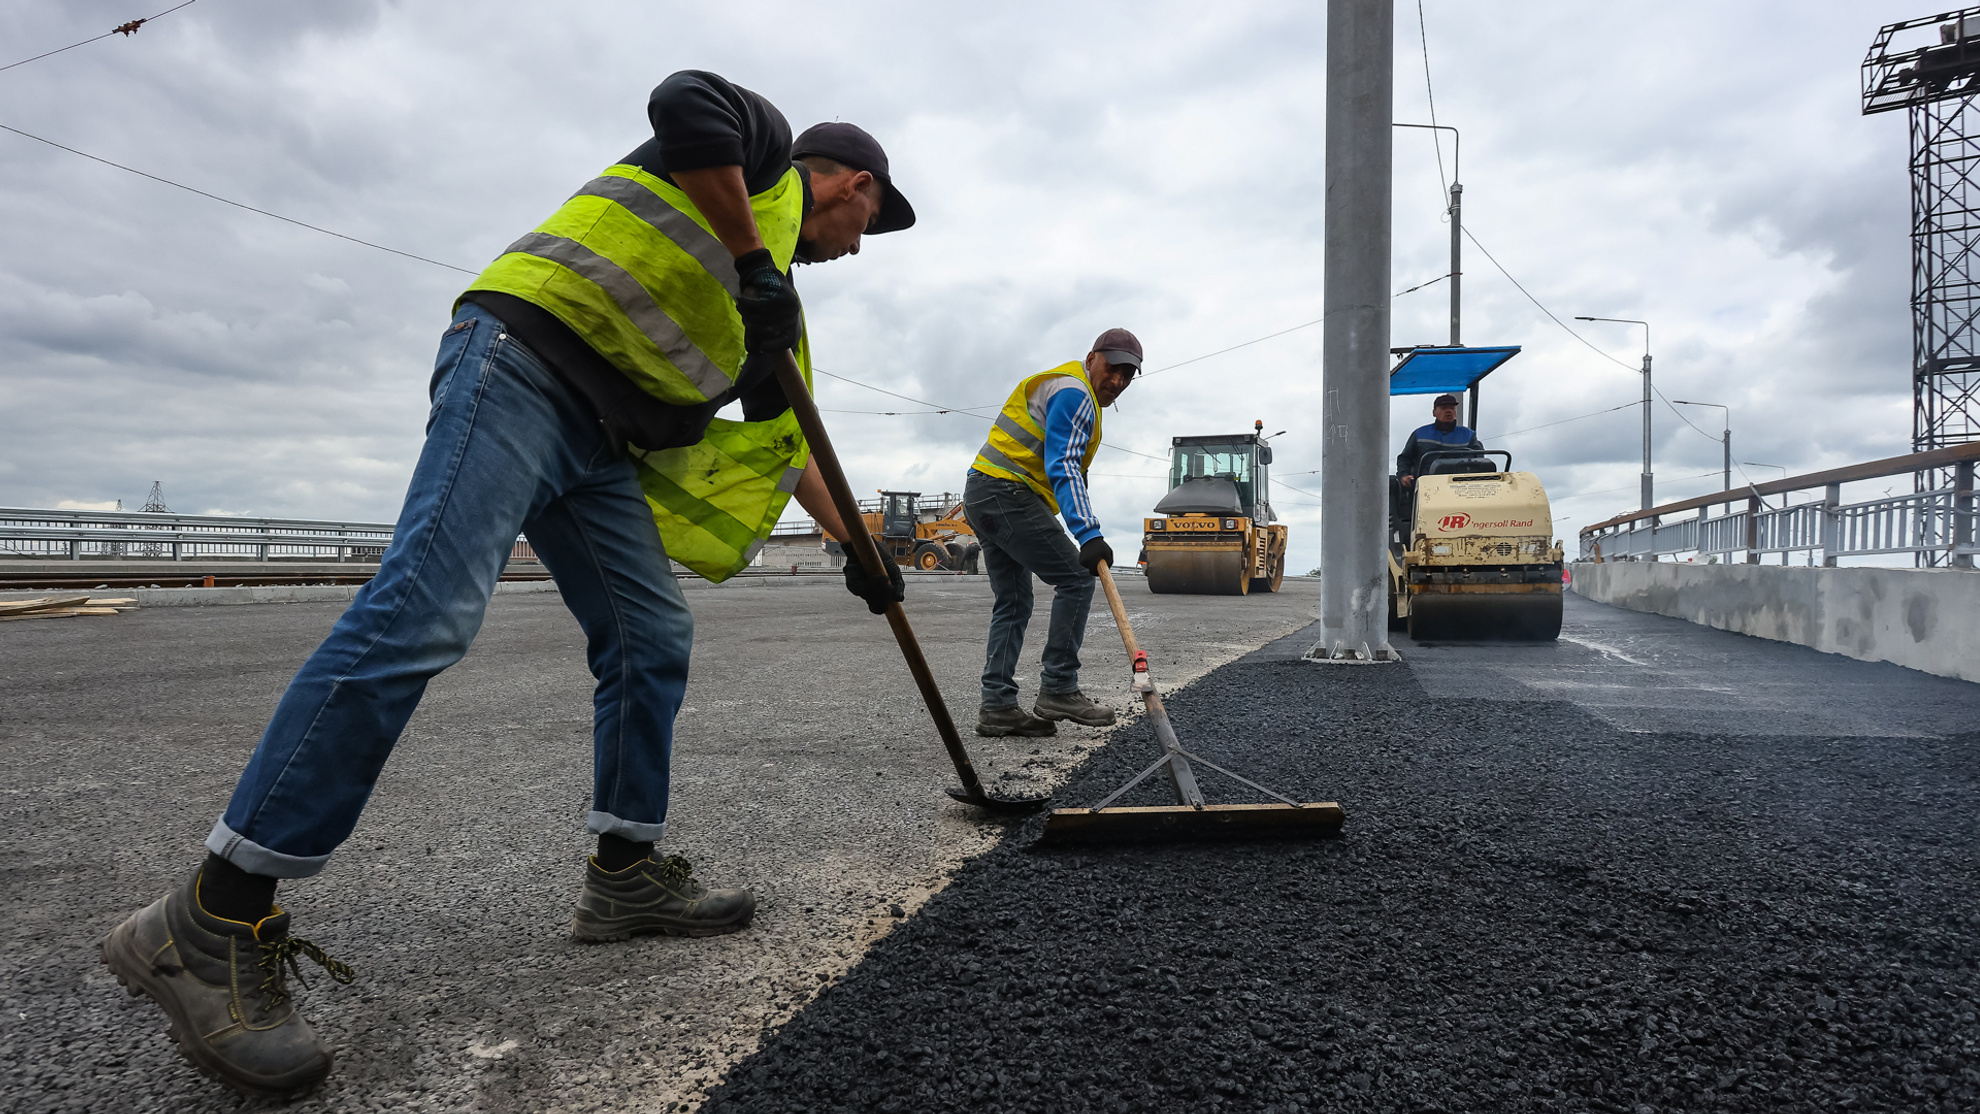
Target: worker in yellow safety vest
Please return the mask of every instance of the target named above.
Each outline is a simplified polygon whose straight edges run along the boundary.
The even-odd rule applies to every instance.
[[[1104,727],[1115,722],[1115,711],[1090,699],[1078,688],[1079,656],[1099,563],[1115,560],[1090,501],[1086,474],[1101,442],[1100,411],[1114,402],[1142,368],[1142,347],[1127,329],[1114,328],[1099,335],[1086,357],[1029,377],[1016,386],[995,420],[965,482],[965,511],[978,538],[994,598],[976,731],[982,736],[1043,736],[1055,734],[1057,720]],[[1055,590],[1038,695],[1029,713],[1019,704],[1015,670],[1033,607],[1033,574]]]
[[[877,141],[850,123],[823,123],[797,137],[767,99],[711,73],[687,70],[665,79],[648,100],[653,137],[585,184],[538,228],[514,242],[470,284],[440,340],[423,449],[383,564],[288,686],[207,846],[206,861],[156,902],[128,918],[102,941],[102,958],[129,989],[147,994],[170,1015],[181,1052],[209,1074],[250,1095],[296,1096],[327,1076],[332,1055],[297,1012],[283,971],[302,955],[347,983],[352,971],[289,932],[289,916],[272,904],[277,879],[314,876],[349,835],[428,680],[466,653],[519,533],[525,536],[587,635],[594,703],[595,788],[586,826],[598,843],[585,868],[571,931],[579,940],[608,941],[646,932],[704,937],[747,925],[756,905],[748,889],[704,887],[684,858],[654,854],[666,827],[672,728],[684,694],[694,624],[669,560],[716,581],[749,565],[792,496],[836,538],[846,536],[772,370],[792,349],[809,384],[809,352],[791,265],[858,254],[863,236],[910,228],[915,218]],[[870,578],[849,562],[846,585],[877,614],[903,594],[900,573]],[[739,401],[740,421],[714,416]]]

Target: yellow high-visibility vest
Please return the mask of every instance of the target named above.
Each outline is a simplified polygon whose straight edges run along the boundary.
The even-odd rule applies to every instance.
[[[1038,387],[1055,377],[1074,378],[1094,403],[1094,428],[1080,463],[1082,476],[1088,470],[1101,442],[1101,408],[1081,362],[1072,361],[1023,380],[1012,392],[993,423],[985,443],[972,465],[972,470],[1026,484],[1043,499],[1054,514],[1060,511],[1045,465],[1044,405],[1033,408],[1032,401]]]
[[[644,391],[669,404],[690,405],[708,402],[733,387],[745,357],[743,325],[733,302],[739,286],[732,257],[682,190],[636,166],[621,164],[605,169],[531,233],[512,244],[469,287],[512,295],[547,310]],[[809,453],[789,411],[765,423],[714,419],[699,444],[647,453],[628,446],[669,557],[710,580],[723,581],[753,560],[786,507]],[[803,183],[794,167],[772,187],[749,198],[760,237],[781,271],[788,275],[803,214]],[[808,390],[812,381],[808,344],[801,339],[796,355]]]

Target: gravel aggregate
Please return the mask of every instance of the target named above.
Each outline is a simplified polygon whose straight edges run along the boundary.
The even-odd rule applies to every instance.
[[[711,1112],[880,1111],[1602,1111],[1969,1111],[1980,1108],[1980,910],[1976,910],[1975,724],[1979,687],[1570,601],[1568,641],[1539,651],[1408,645],[1404,667],[1322,667],[1290,660],[1313,636],[1294,636],[1214,672],[1168,701],[1184,745],[1303,799],[1339,799],[1348,813],[1343,836],[1330,841],[1066,850],[1039,847],[1034,819],[980,858],[730,1073],[702,1108]],[[1137,720],[1091,755],[1059,798],[1095,800],[1157,753],[1150,731]],[[1216,800],[1252,800],[1209,774]],[[1138,790],[1130,803],[1165,804],[1161,792]],[[1717,718],[1680,714],[1706,702]]]

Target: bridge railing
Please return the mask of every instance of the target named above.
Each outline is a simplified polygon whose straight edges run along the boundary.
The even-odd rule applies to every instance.
[[[393,524],[142,512],[114,512],[0,508],[0,558],[76,560],[187,560],[201,557],[258,561],[292,560],[377,562],[392,539]],[[532,560],[536,557],[526,540],[517,538],[511,559]]]
[[[1978,552],[1973,472],[1980,457],[1980,443],[1928,451],[1757,484],[1620,515],[1580,531],[1580,557],[1585,560],[1642,560],[1685,553],[1756,564],[1766,555],[1819,555],[1821,565],[1834,566],[1840,557],[1912,554],[1930,563],[1970,569]],[[1846,504],[1840,501],[1842,484],[1896,476],[1922,477],[1933,485],[1905,494]]]

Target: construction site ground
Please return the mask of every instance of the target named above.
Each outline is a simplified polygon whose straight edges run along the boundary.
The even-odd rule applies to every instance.
[[[1570,599],[1560,643],[1519,647],[1399,645],[1404,665],[1303,664],[1318,585],[1292,579],[1280,597],[1154,597],[1126,584],[1133,622],[1167,685],[1209,670],[1168,702],[1186,745],[1298,797],[1340,800],[1347,827],[1332,841],[1073,850],[1037,848],[1038,820],[988,827],[940,794],[946,766],[884,629],[833,584],[695,592],[697,665],[678,745],[670,847],[694,858],[710,881],[752,884],[763,901],[756,926],[738,936],[583,947],[565,938],[589,785],[589,688],[578,631],[552,594],[500,596],[472,655],[433,685],[356,835],[324,876],[283,889],[300,932],[359,969],[353,987],[315,980],[302,1001],[340,1056],[330,1083],[290,1109],[862,1111],[1389,1111],[1970,1110],[1980,1105],[1975,723],[1980,687]],[[9,1110],[213,1110],[234,1104],[172,1053],[157,1010],[126,998],[94,962],[94,940],[189,867],[277,693],[339,609],[334,604],[158,609],[0,628],[0,754],[8,763],[0,1102]],[[1150,732],[1135,720],[1110,733],[1072,729],[1051,740],[975,741],[981,766],[1006,784],[1058,784],[1062,803],[1092,801],[1156,756]],[[971,712],[989,599],[979,579],[916,581],[909,607],[954,707]],[[1125,663],[1105,611],[1087,633],[1087,688],[1125,707]],[[1152,785],[1129,803],[1165,803]]]

